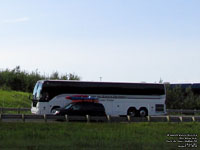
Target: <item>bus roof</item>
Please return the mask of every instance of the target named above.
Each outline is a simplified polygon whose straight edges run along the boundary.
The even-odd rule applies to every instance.
[[[164,84],[150,83],[137,83],[117,82],[101,82],[85,81],[57,80],[42,80],[43,84],[43,89],[45,89],[49,91],[51,91],[51,93],[56,92],[64,93],[65,91],[72,94],[105,94],[124,95],[164,95],[165,93],[165,86]]]
[[[142,83],[136,82],[138,83],[134,82],[110,82],[96,81],[87,81],[73,80],[40,80],[37,82],[43,82],[41,83],[48,82],[54,83],[59,82],[65,82],[63,83],[67,82],[71,82],[82,83],[90,83],[105,84],[134,84],[139,85],[137,84],[144,85],[165,85],[161,83],[152,83],[140,82]]]

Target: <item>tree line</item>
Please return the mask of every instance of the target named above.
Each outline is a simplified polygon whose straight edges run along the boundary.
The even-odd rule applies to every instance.
[[[0,87],[1,89],[10,90],[20,91],[27,92],[32,92],[35,84],[38,80],[50,79],[67,80],[80,80],[80,77],[77,75],[70,73],[63,75],[59,75],[59,73],[57,71],[52,73],[50,76],[42,75],[36,70],[37,71],[31,71],[33,72],[29,73],[26,71],[22,71],[20,67],[20,66],[15,67],[15,68],[10,70],[10,69],[1,70],[0,73]]]
[[[9,69],[1,70],[0,73],[0,87],[1,89],[27,92],[32,92],[36,82],[39,80],[49,79],[68,80],[80,80],[80,76],[70,73],[64,75],[60,75],[58,72],[54,72],[49,76],[41,75],[37,70],[30,73],[21,70],[20,66],[18,66],[13,69]],[[200,98],[199,94],[194,94],[194,93],[191,88],[184,89],[184,90],[180,87],[170,88],[170,84],[166,84],[166,105],[168,109],[200,109]],[[162,83],[162,80],[158,82]]]
[[[191,87],[184,89],[179,86],[177,86],[173,88],[172,89],[168,83],[166,86],[166,107],[169,109],[200,109],[200,97],[199,93],[194,93]]]

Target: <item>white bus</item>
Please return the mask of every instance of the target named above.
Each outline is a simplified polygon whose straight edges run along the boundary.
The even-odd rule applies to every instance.
[[[143,117],[149,115],[161,115],[166,114],[166,108],[165,104],[166,96],[166,92],[164,84],[144,83],[132,83],[110,82],[97,82],[75,81],[51,80],[41,80],[36,83],[33,93],[31,112],[34,114],[53,114],[57,108],[61,108],[72,102],[74,98],[75,99],[79,98],[83,100],[81,97],[88,97],[87,100],[92,97],[98,100],[98,102],[103,104],[107,115],[116,116],[125,116],[123,115],[139,116]]]

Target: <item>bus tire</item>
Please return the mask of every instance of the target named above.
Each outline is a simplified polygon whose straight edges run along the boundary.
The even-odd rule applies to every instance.
[[[127,115],[131,116],[132,117],[136,117],[138,113],[137,109],[134,107],[130,107],[128,110]]]
[[[54,114],[55,113],[57,108],[61,108],[59,106],[55,106],[51,109],[51,113]]]
[[[148,111],[146,107],[143,107],[139,109],[139,115],[140,117],[144,117],[148,116]]]

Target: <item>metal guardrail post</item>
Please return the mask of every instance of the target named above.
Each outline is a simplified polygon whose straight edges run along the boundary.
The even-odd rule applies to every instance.
[[[109,123],[111,120],[110,119],[110,115],[107,115],[107,119]]]
[[[179,117],[181,123],[182,121],[183,123],[183,119],[182,116]]]
[[[151,121],[150,116],[147,116],[147,119],[149,123]]]
[[[47,118],[45,113],[44,115],[44,119],[45,123],[47,122]]]
[[[195,121],[195,117],[193,115],[192,119],[194,123]]]
[[[69,122],[69,120],[68,115],[65,115],[65,121],[68,122]]]
[[[90,116],[88,115],[86,115],[87,123],[91,122],[90,121]]]
[[[25,117],[23,113],[22,116],[22,121],[25,122]]]
[[[169,116],[166,116],[167,120],[167,122],[170,122],[170,120]]]
[[[131,116],[127,115],[127,119],[130,124],[131,119],[130,121],[130,117]]]

